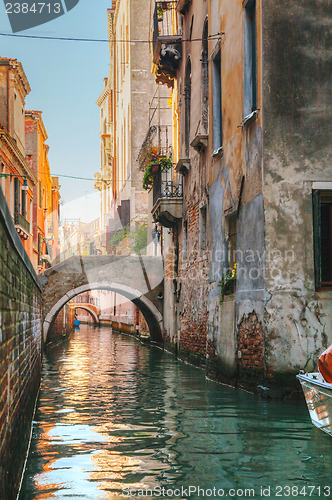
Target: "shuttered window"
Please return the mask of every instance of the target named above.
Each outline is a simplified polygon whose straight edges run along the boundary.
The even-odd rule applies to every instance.
[[[21,188],[19,179],[16,176],[14,179],[14,212],[18,214],[19,212],[20,214],[21,206],[21,202],[20,198],[21,192]]]

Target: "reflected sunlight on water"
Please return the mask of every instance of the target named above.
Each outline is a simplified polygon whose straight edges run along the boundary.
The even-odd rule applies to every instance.
[[[68,341],[45,356],[39,404],[35,418],[32,443],[20,499],[76,498],[91,499],[117,499],[123,497],[125,488],[184,487],[197,484],[202,488],[254,488],[258,490],[260,486],[295,485],[301,487],[309,484],[322,487],[330,484],[331,468],[331,439],[312,427],[304,402],[280,402],[261,400],[250,394],[225,387],[206,380],[202,371],[179,362],[173,357],[158,350],[141,345],[131,338],[112,333],[110,329],[83,326]]]

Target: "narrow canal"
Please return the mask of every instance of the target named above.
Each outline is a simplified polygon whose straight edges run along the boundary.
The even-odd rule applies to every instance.
[[[331,453],[332,439],[312,427],[304,402],[279,402],[263,400],[245,392],[231,389],[206,380],[202,371],[177,361],[174,357],[156,349],[141,345],[132,338],[113,333],[110,329],[81,326],[66,343],[54,349],[45,357],[39,403],[33,427],[33,437],[20,499],[72,498],[91,499],[136,498],[149,488],[154,490],[154,496],[161,498],[197,498],[226,496],[236,498],[253,497],[286,498],[330,498],[332,464]],[[256,490],[249,495],[248,489]]]

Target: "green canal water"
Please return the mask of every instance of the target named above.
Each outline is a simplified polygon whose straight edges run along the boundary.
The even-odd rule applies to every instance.
[[[243,391],[235,390],[206,380],[202,371],[182,363],[160,350],[141,345],[131,338],[114,333],[108,328],[82,327],[65,343],[52,350],[44,359],[43,376],[38,406],[35,417],[31,447],[21,491],[20,499],[67,499],[168,498],[331,498],[332,439],[312,426],[304,402],[280,402],[264,400]]]

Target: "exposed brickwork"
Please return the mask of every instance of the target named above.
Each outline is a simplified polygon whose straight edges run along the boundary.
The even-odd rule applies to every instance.
[[[26,255],[12,223],[10,215],[0,189],[0,323],[0,384],[1,388],[0,401],[0,498],[7,500],[15,499],[21,476],[28,444],[34,407],[39,386],[42,357],[41,312],[41,294],[31,265]]]
[[[193,197],[186,200],[187,209],[186,214],[188,232],[187,239],[187,256],[184,255],[182,246],[183,242],[181,237],[179,252],[179,273],[177,290],[180,314],[180,340],[179,345],[180,357],[187,357],[189,361],[197,363],[200,358],[199,364],[205,363],[206,352],[208,315],[206,301],[208,293],[208,270],[209,264],[208,255],[208,251],[203,251],[199,249],[199,206]]]
[[[55,344],[59,342],[63,338],[68,336],[72,332],[74,328],[75,316],[75,310],[70,308],[66,304],[59,312],[52,325],[50,328],[47,339],[47,343]]]
[[[195,354],[199,354],[205,356],[206,352],[207,328],[207,319],[206,315],[200,319],[199,323],[192,324],[184,319],[181,326],[180,345],[180,350],[184,351],[188,351]]]
[[[206,355],[207,359],[211,360],[215,360],[218,359],[217,350],[214,342],[210,340],[207,341],[206,351]]]
[[[264,368],[264,362],[263,358],[264,350],[264,337],[262,325],[258,319],[257,314],[254,312],[247,317],[243,318],[238,328],[238,350],[241,354],[238,360],[240,372],[249,372],[252,374],[262,373]]]

